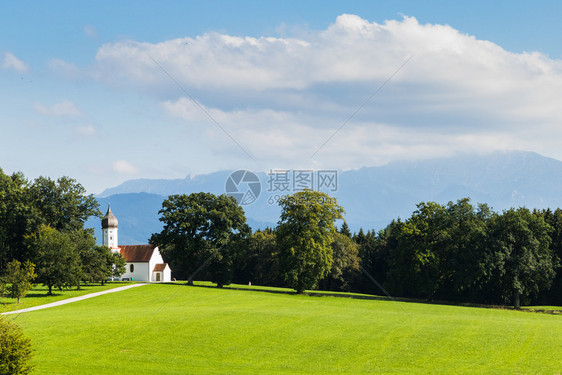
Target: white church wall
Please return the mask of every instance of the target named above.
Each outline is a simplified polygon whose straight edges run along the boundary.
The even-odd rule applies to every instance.
[[[152,273],[149,267],[149,263],[143,262],[142,263],[132,262],[131,263],[127,262],[126,265],[126,272],[120,276],[123,280],[123,278],[135,281],[151,281],[148,276]],[[133,272],[130,273],[131,265],[135,266]]]
[[[171,270],[169,266],[167,265],[164,270],[163,273],[163,281],[166,282],[170,282],[171,280]]]
[[[163,259],[159,251],[158,247],[156,247],[153,252],[152,256],[149,262],[149,267],[151,278],[150,282],[151,281],[155,281],[155,276],[153,271],[156,264],[159,264],[164,263]]]

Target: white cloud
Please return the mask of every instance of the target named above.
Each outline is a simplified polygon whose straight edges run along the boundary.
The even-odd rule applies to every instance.
[[[197,129],[198,142],[206,142],[213,153],[235,164],[236,146],[195,104],[184,98],[176,82],[201,101],[206,110],[245,148],[264,163],[318,163],[326,166],[346,168],[380,164],[394,159],[438,156],[464,151],[520,148],[529,149],[562,159],[562,152],[556,142],[543,140],[560,139],[559,125],[562,119],[558,96],[562,89],[562,62],[536,52],[512,53],[493,43],[464,34],[448,25],[421,24],[412,16],[377,24],[354,15],[343,14],[325,30],[302,33],[300,37],[240,37],[211,32],[192,38],[188,37],[154,43],[123,41],[103,45],[98,51],[94,65],[81,69],[62,61],[52,61],[51,66],[72,75],[85,75],[106,84],[158,97],[167,113],[184,120],[187,128]],[[311,161],[309,156],[326,140],[411,56],[414,56]]]
[[[84,31],[88,37],[93,38],[97,38],[98,34],[97,30],[94,26],[90,25],[85,25],[84,27]]]
[[[239,110],[228,112],[213,108],[204,107],[205,111],[211,115],[241,147],[255,158],[255,169],[267,170],[274,166],[294,168],[327,167],[345,169],[368,165],[382,165],[396,159],[421,158],[431,158],[449,155],[454,152],[484,152],[500,149],[511,149],[517,146],[516,137],[498,133],[480,130],[457,134],[443,134],[440,129],[430,130],[423,128],[408,128],[371,121],[349,124],[333,137],[332,141],[324,144],[341,124],[326,116],[322,118],[314,116],[269,110]],[[205,140],[214,153],[231,162],[228,167],[234,166],[245,158],[237,146],[197,107],[188,99],[182,98],[174,102],[163,102],[163,108],[168,115],[180,118],[199,136],[198,140]],[[319,127],[318,122],[331,123],[333,127]]]
[[[51,106],[46,106],[39,103],[34,103],[34,110],[38,113],[45,116],[56,117],[81,117],[85,114],[72,102],[68,100],[64,100],[61,102],[55,104]]]
[[[2,68],[7,69],[13,69],[17,71],[18,72],[23,73],[27,71],[28,69],[28,65],[10,52],[5,52],[3,61]]]
[[[80,126],[75,129],[75,131],[78,135],[85,136],[91,136],[96,134],[96,132],[95,128],[91,125],[87,125],[85,126]]]
[[[50,69],[59,74],[71,79],[79,77],[84,74],[82,70],[77,67],[73,64],[64,61],[60,59],[52,59],[48,61],[48,65]]]
[[[138,169],[126,160],[118,160],[113,163],[112,166],[113,171],[116,172],[126,174],[134,174],[138,173]]]

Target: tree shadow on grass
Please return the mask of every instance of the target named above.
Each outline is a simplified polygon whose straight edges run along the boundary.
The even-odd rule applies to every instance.
[[[62,292],[57,293],[53,292],[53,294],[49,295],[45,292],[43,293],[29,293],[25,296],[28,297],[36,298],[47,297],[53,297],[65,294]]]
[[[489,305],[470,303],[458,303],[447,301],[428,300],[412,298],[396,297],[391,298],[383,296],[359,294],[340,292],[318,291],[308,291],[300,295],[315,297],[328,297],[345,298],[361,300],[370,300],[396,302],[417,303],[433,305],[439,305],[465,307],[510,310],[515,310],[513,307],[500,305]],[[219,288],[213,285],[193,285],[174,283],[165,283],[169,284],[202,288],[233,290],[252,292],[261,292],[275,294],[298,295],[295,291],[289,290],[273,290],[265,288],[256,287],[248,288],[244,288],[232,286],[226,286]],[[551,314],[558,315],[562,314],[562,310],[534,309],[520,309],[519,311]]]
[[[393,300],[388,297],[372,295],[364,295],[341,292],[333,293],[335,292],[313,291],[308,291],[300,295],[316,297],[333,297],[366,300],[391,301]],[[255,287],[249,288],[244,288],[232,286],[223,286],[221,289],[213,285],[191,285],[191,286],[201,288],[219,289],[253,292],[262,292],[274,294],[299,295],[298,293],[292,290],[274,290],[266,288]],[[176,284],[177,285],[190,286],[187,284]],[[413,302],[411,301],[401,301],[404,302]]]

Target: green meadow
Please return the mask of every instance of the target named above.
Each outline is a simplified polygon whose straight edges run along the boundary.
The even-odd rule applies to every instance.
[[[209,374],[408,373],[437,373],[562,374],[562,316],[518,311],[349,298],[297,295],[272,288],[268,291],[221,289],[199,286],[193,287],[177,284],[152,284],[57,307],[18,315],[16,320],[32,340],[35,350],[36,374]]]

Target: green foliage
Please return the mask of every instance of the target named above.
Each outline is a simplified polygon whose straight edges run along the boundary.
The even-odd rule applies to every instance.
[[[126,264],[125,260],[120,253],[115,252],[115,253],[111,252],[111,255],[108,257],[107,262],[112,265],[112,272],[109,276],[115,277],[119,277],[124,273],[126,272]],[[105,253],[107,257],[107,250],[103,249],[101,252]],[[103,286],[103,281],[102,284]]]
[[[75,245],[70,236],[53,228],[46,226],[41,226],[38,232],[26,238],[28,246],[36,251],[36,256],[38,281],[49,287],[48,295],[52,294],[52,288],[56,287],[60,289],[76,285],[78,275],[81,276],[81,267],[79,255],[75,249]]]
[[[392,250],[396,249],[398,242],[398,236],[401,230],[402,223],[399,218],[398,222],[393,220],[385,229],[380,230],[378,234],[373,230],[369,231],[361,237],[355,236],[356,242],[360,237],[362,242],[357,242],[359,246],[359,256],[361,260],[361,267],[363,272],[357,278],[354,282],[353,286],[353,290],[370,293],[379,294],[382,292],[378,285],[372,282],[371,277],[375,279],[380,284],[384,284],[389,270],[389,255]]]
[[[8,263],[4,272],[4,276],[0,280],[0,284],[7,284],[7,290],[9,298],[16,298],[19,305],[21,297],[22,299],[33,286],[32,282],[36,278],[35,269],[35,265],[29,261],[25,261],[22,265],[18,260],[13,260],[12,262]]]
[[[22,329],[14,323],[0,316],[0,375],[21,375],[28,374],[33,370],[33,366],[30,362],[33,352],[30,339],[24,336]]]
[[[550,236],[552,240],[550,247],[552,251],[554,267],[556,271],[556,275],[552,283],[551,288],[542,291],[537,297],[537,304],[547,304],[562,305],[562,222],[562,210],[558,208],[552,212],[550,209],[539,211],[534,210],[534,214],[544,219],[547,224],[549,224],[552,229]]]
[[[352,236],[348,225],[347,222],[344,221],[339,231],[339,233],[348,237],[351,238]]]
[[[495,214],[490,221],[490,242],[486,256],[486,262],[490,270],[490,277],[493,283],[499,286],[502,296],[506,301],[513,297],[513,303],[516,308],[520,308],[520,296],[527,296],[538,293],[543,288],[548,288],[555,276],[555,271],[552,252],[549,246],[551,239],[549,235],[550,228],[543,218],[533,214],[525,208],[507,210],[501,215]]]
[[[97,282],[103,284],[107,278],[111,277],[113,273],[112,263],[113,259],[111,251],[107,246],[97,246],[95,245],[87,248],[80,252],[83,273],[82,280],[88,282]]]
[[[160,247],[164,258],[171,264],[177,278],[191,278],[205,266],[208,266],[208,271],[213,282],[220,286],[230,283],[234,266],[242,251],[242,244],[251,232],[247,224],[243,209],[239,206],[234,198],[224,195],[218,196],[208,193],[195,193],[188,195],[173,195],[164,201],[159,213],[164,226],[163,230],[159,233],[152,235],[150,243]]]
[[[27,245],[25,238],[37,232],[42,225],[46,225],[58,230],[69,233],[82,230],[84,223],[88,217],[93,215],[100,216],[96,199],[91,195],[86,195],[85,189],[73,179],[66,177],[60,178],[56,181],[41,176],[31,183],[20,173],[16,173],[11,176],[6,176],[0,168],[0,270],[3,270],[8,262],[14,259],[21,261],[29,260],[36,263],[34,249]]]
[[[489,208],[482,204],[475,208],[467,197],[454,203],[450,201],[446,206],[431,202],[418,204],[418,208],[406,222],[393,222],[385,232],[380,233],[378,242],[384,242],[383,247],[388,260],[387,287],[393,293],[404,296],[466,301],[476,301],[482,293],[481,289],[485,275],[490,272],[484,268],[483,252],[488,234],[488,223],[491,213]]]
[[[267,228],[268,229],[255,231],[249,238],[246,253],[244,257],[244,262],[236,277],[239,282],[244,283],[251,282],[258,285],[269,286],[278,286],[282,284],[279,272],[279,267],[278,250],[276,240],[276,235],[274,230]]]
[[[281,217],[277,231],[277,241],[279,248],[279,254],[281,274],[290,287],[301,293],[316,286],[319,280],[327,276],[331,268],[333,260],[332,242],[335,231],[334,220],[341,219],[344,212],[343,208],[338,205],[335,199],[321,192],[307,190],[284,197],[279,201],[282,209]]]
[[[437,290],[438,286],[440,267],[440,250],[447,238],[446,215],[446,208],[434,202],[423,202],[417,205],[417,209],[410,218],[400,226],[400,232],[398,236],[398,245],[390,254],[390,268],[388,282],[391,292],[400,295],[412,294],[416,297],[432,298]]]
[[[0,270],[3,270],[6,264],[13,259],[17,259],[21,261],[29,258],[26,248],[23,243],[25,235],[31,233],[34,229],[34,215],[28,192],[29,183],[21,173],[16,173],[11,176],[6,176],[0,168]]]
[[[332,250],[332,264],[327,277],[324,282],[325,289],[328,290],[350,290],[350,281],[354,279],[358,273],[360,269],[359,246],[347,235],[337,232],[333,234],[333,240],[331,244]]]
[[[84,187],[73,179],[68,177],[61,177],[55,181],[49,178],[43,177],[38,177],[28,190],[35,209],[38,213],[40,219],[40,223],[61,231],[73,231],[82,229],[85,221],[91,216],[96,216],[101,217],[101,213],[98,208],[99,204],[93,195],[86,195],[86,191]]]
[[[478,298],[484,275],[482,256],[487,239],[487,225],[491,212],[487,205],[481,204],[476,208],[471,204],[468,198],[464,198],[455,203],[449,202],[446,207],[447,212],[446,219],[446,226],[447,236],[440,251],[440,268],[439,299],[472,301]]]

